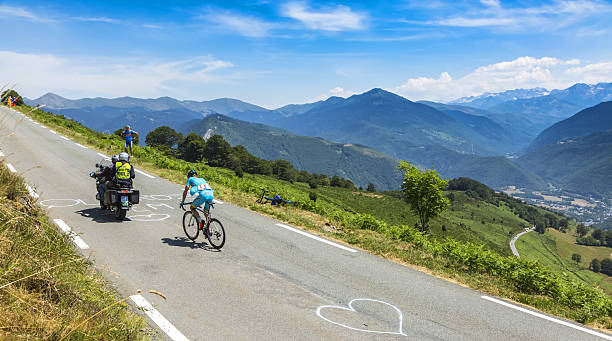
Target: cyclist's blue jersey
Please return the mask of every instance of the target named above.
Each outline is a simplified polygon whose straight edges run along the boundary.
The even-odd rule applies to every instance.
[[[131,142],[133,138],[135,131],[131,130],[124,130],[123,133],[125,137],[125,141],[127,142]]]
[[[212,189],[203,178],[192,177],[187,180],[186,187],[190,187],[190,195],[193,195],[192,196],[196,193],[201,192],[207,190],[212,190]]]

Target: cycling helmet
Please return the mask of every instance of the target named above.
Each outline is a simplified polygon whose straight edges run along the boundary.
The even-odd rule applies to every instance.
[[[113,155],[111,159],[112,163],[114,164],[118,162],[118,155]]]
[[[120,161],[124,161],[128,162],[129,160],[129,154],[125,152],[121,152],[118,157]]]
[[[197,172],[196,171],[192,169],[192,170],[189,171],[187,175],[188,179],[189,178],[193,177],[197,175]]]

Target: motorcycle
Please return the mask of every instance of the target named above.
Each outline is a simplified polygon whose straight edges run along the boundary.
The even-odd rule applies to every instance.
[[[132,207],[132,205],[139,203],[139,190],[133,189],[131,185],[117,184],[111,188],[106,188],[106,190],[109,194],[109,205],[105,205],[104,198],[100,194],[100,184],[109,180],[102,176],[103,170],[107,167],[112,167],[112,163],[108,160],[104,159],[95,165],[98,170],[90,173],[90,177],[95,178],[96,180],[96,187],[97,191],[96,198],[99,201],[101,209],[107,209],[113,212],[116,219],[119,220],[123,220],[128,212]]]

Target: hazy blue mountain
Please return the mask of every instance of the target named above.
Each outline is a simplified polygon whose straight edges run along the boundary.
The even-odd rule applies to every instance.
[[[403,145],[440,145],[452,150],[468,153],[474,152],[481,155],[498,155],[506,152],[509,148],[506,139],[491,139],[486,132],[424,104],[412,102],[402,97],[380,89],[374,89],[365,93],[347,98],[332,97],[318,104],[311,109],[301,114],[277,119],[269,124],[303,135],[322,137],[329,140],[366,145],[399,158],[404,157],[399,151]]]
[[[605,101],[612,101],[612,83],[600,83],[593,85],[578,83],[564,90],[552,90],[549,95],[558,99],[578,105],[582,108],[586,108]]]
[[[36,99],[28,100],[30,105],[43,104],[52,109],[72,109],[89,108],[93,109],[101,107],[132,108],[130,109],[139,108],[152,111],[173,110],[179,109],[194,112],[200,112],[206,114],[213,112],[227,114],[231,112],[250,111],[267,111],[267,109],[251,104],[234,99],[224,98],[201,102],[189,100],[182,101],[169,97],[161,97],[154,99],[143,99],[130,97],[108,98],[86,98],[74,100],[67,99],[52,93],[48,93]]]
[[[570,139],[583,136],[602,131],[612,130],[612,102],[605,102],[583,110],[569,118],[555,124],[543,131],[533,142],[530,146],[530,149],[535,149],[550,144],[555,144]]]
[[[212,115],[195,122],[189,122],[180,130],[184,133],[195,132],[203,136],[214,134],[222,135],[231,145],[241,144],[252,154],[265,159],[284,159],[290,162],[298,169],[331,175],[337,174],[352,180],[362,186],[370,182],[380,189],[397,189],[399,182],[399,174],[395,169],[396,159],[370,148],[359,145],[330,142],[321,138],[302,136],[280,129],[261,124],[242,121],[218,115]],[[464,176],[472,178],[496,188],[512,185],[537,189],[543,187],[540,179],[507,158],[501,157],[484,157],[459,153],[437,145],[404,145],[399,146],[399,152],[404,159],[424,169],[433,167],[440,172],[443,177],[452,178]]]
[[[330,142],[320,138],[297,135],[284,130],[260,124],[242,121],[218,114],[214,114],[202,119],[191,121],[184,124],[180,130],[185,134],[193,132],[203,136],[220,135],[232,145],[242,145],[252,154],[258,157],[269,160],[284,159],[293,164],[296,169],[305,170],[312,173],[321,173],[330,176],[337,175],[352,180],[356,185],[365,187],[371,182],[380,190],[398,189],[401,183],[400,173],[396,170],[397,160],[385,154],[364,146]]]
[[[568,138],[555,143],[540,145],[535,148],[530,148],[529,152],[516,161],[525,168],[529,169],[544,179],[563,189],[583,194],[594,194],[609,198],[612,194],[612,129],[572,138]],[[608,118],[612,116],[612,112],[608,111]],[[588,109],[579,114],[584,114]],[[609,106],[612,102],[607,102]]]
[[[547,95],[549,91],[543,88],[534,88],[530,89],[515,89],[497,93],[488,93],[488,92],[478,96],[472,96],[460,98],[449,102],[449,104],[455,104],[466,105],[481,109],[489,109],[494,106],[505,102],[518,100],[521,99],[525,99]]]

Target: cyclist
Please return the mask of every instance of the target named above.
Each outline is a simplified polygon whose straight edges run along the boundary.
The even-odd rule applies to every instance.
[[[196,218],[200,227],[203,227],[203,221],[196,209],[198,207],[204,204],[204,211],[208,213],[210,205],[213,201],[213,190],[203,178],[197,177],[197,172],[194,170],[190,170],[187,175],[187,182],[182,196],[182,200],[178,203],[182,206],[188,192],[193,196],[197,193],[198,195],[193,201],[190,207],[191,212]]]
[[[138,135],[138,132],[131,130],[130,125],[126,126],[124,131],[120,134],[124,137],[125,141],[125,151],[127,154],[128,150],[128,146],[130,155],[133,155],[133,149],[132,151],[133,143],[133,138]]]

